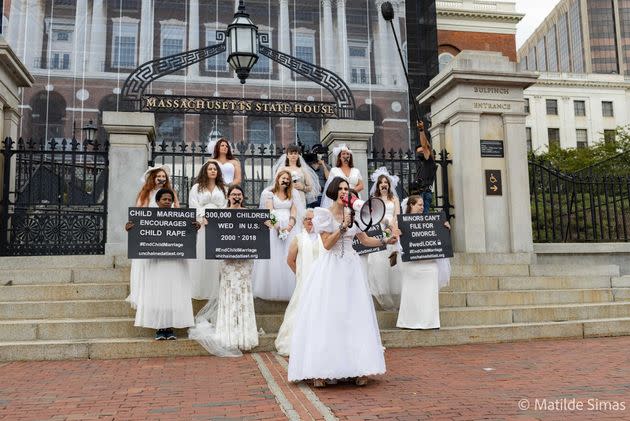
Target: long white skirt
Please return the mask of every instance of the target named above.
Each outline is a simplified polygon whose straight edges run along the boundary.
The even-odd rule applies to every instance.
[[[192,280],[192,297],[197,300],[212,299],[216,299],[219,292],[219,287],[220,269],[219,260],[207,260],[205,257],[205,226],[202,226],[198,233],[196,249],[197,255],[197,259],[190,259],[190,268]]]
[[[147,259],[145,266],[143,280],[143,284],[137,305],[135,321],[135,326],[157,329],[170,328],[186,328],[194,325],[193,311],[191,297],[191,284],[188,261],[181,259]]]
[[[400,303],[401,285],[400,262],[396,265],[392,267],[389,263],[389,257],[392,252],[396,251],[396,247],[389,245],[386,250],[369,254],[367,258],[368,260],[368,281],[371,293],[384,310],[398,310]],[[400,260],[400,255],[397,259]]]
[[[289,363],[288,377],[290,381],[319,378],[336,379],[381,374],[385,372],[384,352],[381,342],[376,315],[367,282],[367,276],[359,256],[354,253],[347,253],[343,258],[331,252],[326,252],[313,264],[313,268],[304,283],[291,340],[291,355]]]
[[[130,293],[126,300],[130,304],[133,309],[137,308],[139,298],[141,294],[143,284],[144,268],[146,263],[146,259],[131,259],[130,276]]]
[[[281,324],[275,343],[276,349],[280,355],[289,356],[290,354],[291,339],[294,327],[296,315],[299,306],[299,302],[303,288],[303,282],[296,277],[296,286],[285,312],[282,324]],[[309,274],[305,274],[302,276],[306,276]]]
[[[292,238],[297,234],[298,229],[294,227],[290,233],[288,238],[283,240],[278,237],[278,232],[275,228],[270,231],[270,259],[266,260],[256,260],[253,269],[253,290],[254,296],[262,299],[276,301],[289,301],[294,291],[296,282],[295,275],[289,268],[287,262],[288,251]],[[283,227],[288,225],[288,217],[281,219],[278,223]]]
[[[438,267],[435,261],[418,261],[412,262],[401,263],[402,281],[402,288],[399,313],[396,326],[400,328],[419,329],[431,329],[440,327],[439,300],[438,271]]]

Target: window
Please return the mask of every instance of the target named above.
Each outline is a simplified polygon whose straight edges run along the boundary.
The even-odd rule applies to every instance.
[[[315,60],[314,33],[308,33],[294,32],[294,50],[293,52],[294,56],[300,59],[309,63],[316,64]]]
[[[137,41],[138,19],[124,18],[113,18],[114,23],[113,27],[111,65],[112,67],[121,68],[135,68],[137,65]]]
[[[296,134],[299,141],[304,145],[306,149],[310,150],[313,145],[320,143],[319,128],[320,120],[310,119],[296,119]]]
[[[528,98],[525,98],[524,112],[528,114],[530,114],[530,102]]]
[[[578,149],[582,149],[588,147],[587,129],[576,129],[576,146]]]
[[[356,84],[369,84],[368,71],[369,71],[368,48],[368,44],[363,42],[353,41],[348,43],[348,52],[350,64],[351,78],[351,83]]]
[[[185,27],[183,23],[181,24],[173,23],[177,21],[169,21],[169,24],[161,23],[161,57],[165,57],[180,53],[184,51],[185,39]]]
[[[253,118],[249,117],[248,120],[247,135],[247,139],[250,143],[263,144],[267,144],[274,143],[274,133],[271,118]]]
[[[586,116],[585,101],[581,100],[575,100],[574,103],[574,115],[577,116]]]
[[[604,142],[608,144],[610,143],[614,143],[616,140],[616,130],[604,130]]]
[[[161,114],[156,118],[157,130],[157,139],[159,140],[174,141],[172,140],[178,141],[183,140],[184,130],[184,120],[182,115],[175,115]]]
[[[50,69],[56,69],[65,70],[69,69],[70,65],[70,53],[62,53],[54,52],[51,54]]]
[[[549,149],[556,148],[560,148],[560,133],[559,128],[548,128],[548,141]]]
[[[225,51],[206,60],[206,70],[214,72],[228,72],[227,52]],[[216,39],[217,31],[221,31],[221,28],[216,28],[216,24],[211,26],[215,29],[206,28],[206,46],[214,45],[221,43]],[[257,64],[253,67],[255,67],[259,64]]]
[[[553,99],[547,99],[546,102],[546,111],[547,115],[558,115],[558,107],[557,100]]]
[[[602,116],[605,117],[614,117],[613,102],[609,101],[602,101]]]
[[[446,53],[441,53],[438,57],[439,70],[440,72],[452,61],[454,57],[452,54],[445,52]]]
[[[528,153],[531,153],[533,151],[532,138],[532,131],[530,127],[526,127],[526,141],[527,149]]]
[[[70,34],[72,34],[68,31],[56,31],[55,33],[57,42],[58,41],[69,41],[70,39]]]
[[[267,57],[259,53],[258,56],[258,60],[251,70],[251,74],[267,74],[271,73],[272,68],[270,59]],[[271,41],[272,40],[271,33],[267,32],[259,32],[260,35],[267,35],[269,42],[265,45],[270,48],[272,48]]]

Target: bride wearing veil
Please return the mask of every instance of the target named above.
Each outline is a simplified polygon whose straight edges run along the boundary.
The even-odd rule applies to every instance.
[[[300,154],[301,150],[298,145],[292,144],[287,146],[286,153],[280,156],[272,168],[272,172],[274,179],[280,170],[288,170],[292,177],[293,188],[297,191],[304,208],[306,207],[306,204],[316,201],[319,196],[321,189],[318,176],[312,168],[308,165]]]

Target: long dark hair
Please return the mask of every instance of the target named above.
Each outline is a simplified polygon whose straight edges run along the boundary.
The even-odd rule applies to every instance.
[[[217,170],[217,176],[215,180],[215,185],[225,194],[225,184],[223,178],[221,169],[217,161],[213,160],[209,160],[202,166],[196,178],[196,183],[198,184],[198,188],[199,192],[206,190],[209,180],[207,173],[207,169],[210,164],[214,165]]]
[[[224,142],[227,144],[228,150],[226,154],[226,158],[229,160],[233,160],[234,158],[232,152],[231,147],[227,139],[223,138],[220,138],[216,143],[214,147],[213,153],[213,157],[214,159],[218,159],[220,154],[219,149],[222,142]]]
[[[407,200],[406,208],[404,213],[410,213],[411,211],[411,207],[417,203],[419,201],[423,199],[418,195],[412,195],[408,197]]]
[[[289,166],[289,161],[288,154],[291,152],[297,152],[299,156],[301,152],[301,150],[299,146],[294,144],[291,144],[287,146],[286,153],[285,166]],[[299,167],[301,167],[301,163],[299,157],[296,164]]]
[[[338,195],[339,187],[342,182],[345,182],[348,186],[349,187],[349,183],[344,178],[340,177],[335,177],[331,182],[328,187],[325,193],[328,198],[334,201],[338,200]]]
[[[374,193],[374,197],[380,197],[380,190],[379,186],[381,182],[383,179],[387,180],[388,186],[387,197],[389,200],[393,200],[394,195],[393,195],[391,182],[389,178],[386,175],[382,174],[377,178],[375,191]]]

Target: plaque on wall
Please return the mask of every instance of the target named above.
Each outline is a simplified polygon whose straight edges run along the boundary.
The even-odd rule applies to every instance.
[[[501,170],[485,170],[486,195],[491,196],[502,196],[502,189]]]
[[[502,140],[480,140],[481,157],[504,158],[504,149]]]

